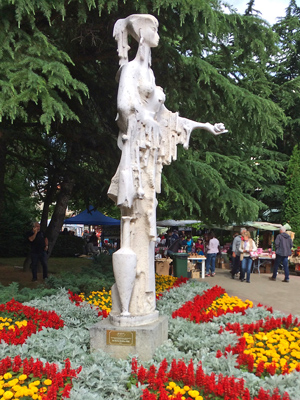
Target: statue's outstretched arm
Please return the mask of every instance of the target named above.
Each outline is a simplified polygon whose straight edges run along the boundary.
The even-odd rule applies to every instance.
[[[225,127],[223,123],[217,123],[213,125],[207,122],[208,123],[203,123],[190,120],[185,118],[181,118],[183,126],[191,131],[195,129],[203,129],[213,134],[214,135],[219,135],[228,132],[225,128]]]

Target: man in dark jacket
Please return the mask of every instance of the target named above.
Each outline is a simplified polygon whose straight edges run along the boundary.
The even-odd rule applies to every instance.
[[[240,235],[236,235],[233,241],[232,246],[232,268],[231,275],[233,280],[235,276],[235,274],[236,274],[241,271],[240,270],[241,265],[240,258],[240,252],[239,250],[242,239],[244,232],[246,232],[246,228],[242,227],[240,230]]]
[[[43,279],[46,279],[48,276],[47,258],[48,244],[48,239],[44,235],[44,234],[40,229],[40,225],[38,222],[34,222],[32,230],[26,235],[31,243],[31,257],[32,265],[31,263],[32,271],[32,277],[33,275],[32,281],[37,281],[38,260],[42,263],[43,270]]]
[[[276,282],[276,278],[279,265],[282,263],[284,268],[285,278],[282,282],[289,282],[289,277],[288,258],[291,254],[291,251],[293,244],[291,237],[286,233],[286,228],[282,227],[280,229],[280,234],[276,237],[275,244],[275,248],[276,258],[274,264],[273,271],[273,275],[269,279]]]

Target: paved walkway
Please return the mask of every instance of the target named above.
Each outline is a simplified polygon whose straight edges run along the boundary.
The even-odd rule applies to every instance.
[[[278,310],[287,314],[291,314],[295,316],[300,316],[300,276],[290,275],[290,283],[283,283],[284,275],[280,274],[279,273],[276,281],[270,281],[271,274],[262,273],[260,274],[257,273],[251,274],[250,283],[242,282],[237,279],[232,279],[229,270],[225,270],[217,268],[215,277],[206,277],[204,280],[212,286],[217,285],[223,287],[230,296],[237,296],[243,300],[249,299],[255,304],[261,303],[262,305],[272,306],[274,310]]]

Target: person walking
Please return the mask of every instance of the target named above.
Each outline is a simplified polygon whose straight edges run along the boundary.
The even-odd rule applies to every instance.
[[[240,272],[241,267],[240,256],[240,247],[243,237],[244,232],[246,232],[246,228],[242,227],[240,230],[240,234],[235,237],[232,244],[232,269],[231,273],[232,279],[234,279],[236,274]]]
[[[272,277],[268,278],[272,281],[276,281],[277,273],[279,265],[282,263],[284,268],[285,277],[282,282],[289,283],[289,275],[288,258],[292,252],[293,243],[291,238],[286,232],[286,228],[281,225],[280,232],[276,237],[275,244],[275,248],[276,258],[274,264]]]
[[[252,263],[251,253],[252,251],[256,251],[257,249],[255,242],[251,238],[251,236],[249,231],[245,231],[243,234],[244,241],[241,241],[239,251],[241,255],[240,257],[242,260],[241,273],[240,280],[243,282],[245,279],[245,273],[247,273],[246,282],[250,284],[250,278]]]
[[[31,259],[32,265],[31,263],[32,273],[32,282],[37,281],[37,277],[38,261],[40,261],[42,265],[43,271],[43,279],[49,278],[48,277],[47,255],[48,247],[48,239],[40,229],[40,225],[37,221],[33,225],[32,231],[28,233],[27,237],[31,244]]]
[[[211,276],[214,277],[215,275],[215,270],[216,258],[217,254],[220,250],[220,245],[219,240],[215,238],[215,234],[211,231],[210,237],[211,237],[208,244],[207,251],[206,270],[206,277],[210,276],[209,273],[211,270]]]

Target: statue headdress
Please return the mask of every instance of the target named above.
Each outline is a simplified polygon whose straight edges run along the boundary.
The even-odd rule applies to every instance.
[[[113,32],[113,36],[118,44],[118,49],[119,63],[120,67],[121,67],[128,62],[128,52],[130,48],[128,44],[128,33],[138,42],[142,39],[140,33],[140,32],[146,21],[150,21],[158,26],[158,21],[154,16],[147,14],[133,14],[126,18],[117,20],[114,26]]]

